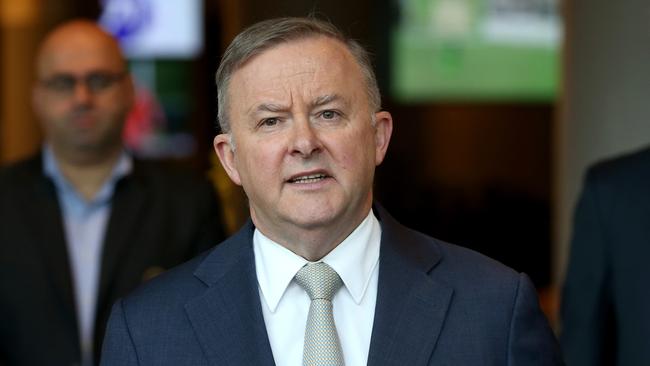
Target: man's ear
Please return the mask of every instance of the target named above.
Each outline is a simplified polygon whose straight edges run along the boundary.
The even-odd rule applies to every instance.
[[[235,151],[234,144],[231,139],[232,134],[219,134],[214,139],[213,145],[216,153],[224,169],[232,181],[236,184],[241,186],[241,181],[237,166],[235,159]]]
[[[375,126],[376,160],[376,165],[381,164],[386,154],[389,144],[392,133],[393,126],[393,122],[392,117],[390,113],[386,111],[382,111],[375,113]]]

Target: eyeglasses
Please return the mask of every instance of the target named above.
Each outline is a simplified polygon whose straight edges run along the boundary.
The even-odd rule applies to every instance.
[[[104,71],[95,71],[79,77],[66,73],[56,74],[46,79],[40,81],[41,85],[53,92],[60,95],[71,95],[74,91],[78,83],[83,83],[89,92],[94,93],[99,93],[108,89],[126,76],[126,72],[121,72],[117,73]]]

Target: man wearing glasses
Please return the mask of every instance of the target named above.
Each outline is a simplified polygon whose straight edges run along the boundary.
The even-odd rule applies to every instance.
[[[0,325],[0,364],[61,365],[93,365],[98,358],[106,321],[113,302],[150,277],[197,254],[220,241],[223,237],[214,189],[207,183],[182,174],[166,172],[155,165],[134,160],[124,149],[121,136],[125,120],[134,100],[133,82],[116,41],[92,22],[76,20],[62,25],[49,34],[40,47],[36,62],[36,80],[33,91],[33,107],[42,124],[45,138],[42,150],[34,157],[4,169],[0,174]]]

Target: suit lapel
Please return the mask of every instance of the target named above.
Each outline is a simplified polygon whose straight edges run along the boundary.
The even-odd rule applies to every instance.
[[[141,178],[135,174],[125,177],[117,182],[111,205],[111,211],[104,238],[100,281],[98,289],[98,304],[107,304],[112,280],[120,277],[115,275],[121,258],[128,255],[128,250],[134,237],[132,233],[138,227],[148,195],[147,189]]]
[[[438,263],[441,255],[429,247],[422,244],[421,239],[397,223],[384,210],[377,206],[375,210],[382,224],[382,238],[379,271],[379,286],[369,356],[368,365],[426,365],[431,356],[442,328],[452,296],[453,290],[428,275],[429,271]]]
[[[209,286],[207,290],[200,296],[187,303],[185,307],[187,314],[210,364],[217,365],[274,365],[273,358],[264,322],[258,290],[252,245],[253,225],[249,222],[239,233],[213,251],[199,267],[194,274]]]
[[[59,297],[59,303],[62,309],[62,313],[67,317],[69,324],[77,324],[76,310],[70,268],[61,212],[54,184],[42,174],[42,167],[40,159],[36,159],[29,169],[26,176],[29,181],[25,186],[25,195],[21,200],[31,204],[16,205],[16,210],[22,214],[25,223],[38,223],[38,230],[27,230],[34,238],[30,241],[35,244],[42,257],[48,278]],[[73,326],[72,333],[77,334],[77,327]],[[76,348],[78,343],[74,342]]]

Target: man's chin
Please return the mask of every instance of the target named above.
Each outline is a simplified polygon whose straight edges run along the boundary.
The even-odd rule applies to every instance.
[[[91,140],[87,139],[82,141],[77,140],[68,144],[67,150],[75,155],[80,159],[89,158],[93,159],[100,158],[105,158],[114,154],[114,152],[122,146],[121,142],[115,143],[109,143],[104,140],[99,139]]]
[[[292,213],[289,217],[289,222],[293,223],[296,227],[306,231],[317,231],[322,230],[330,232],[338,232],[345,229],[342,227],[348,225],[352,227],[356,226],[353,219],[346,216],[350,216],[344,211],[344,208],[332,208],[324,209],[321,207],[310,210],[305,209]]]
[[[335,220],[335,216],[329,213],[325,213],[319,214],[310,213],[303,216],[299,214],[292,216],[289,221],[299,228],[306,230],[313,230],[326,229],[330,228]]]

